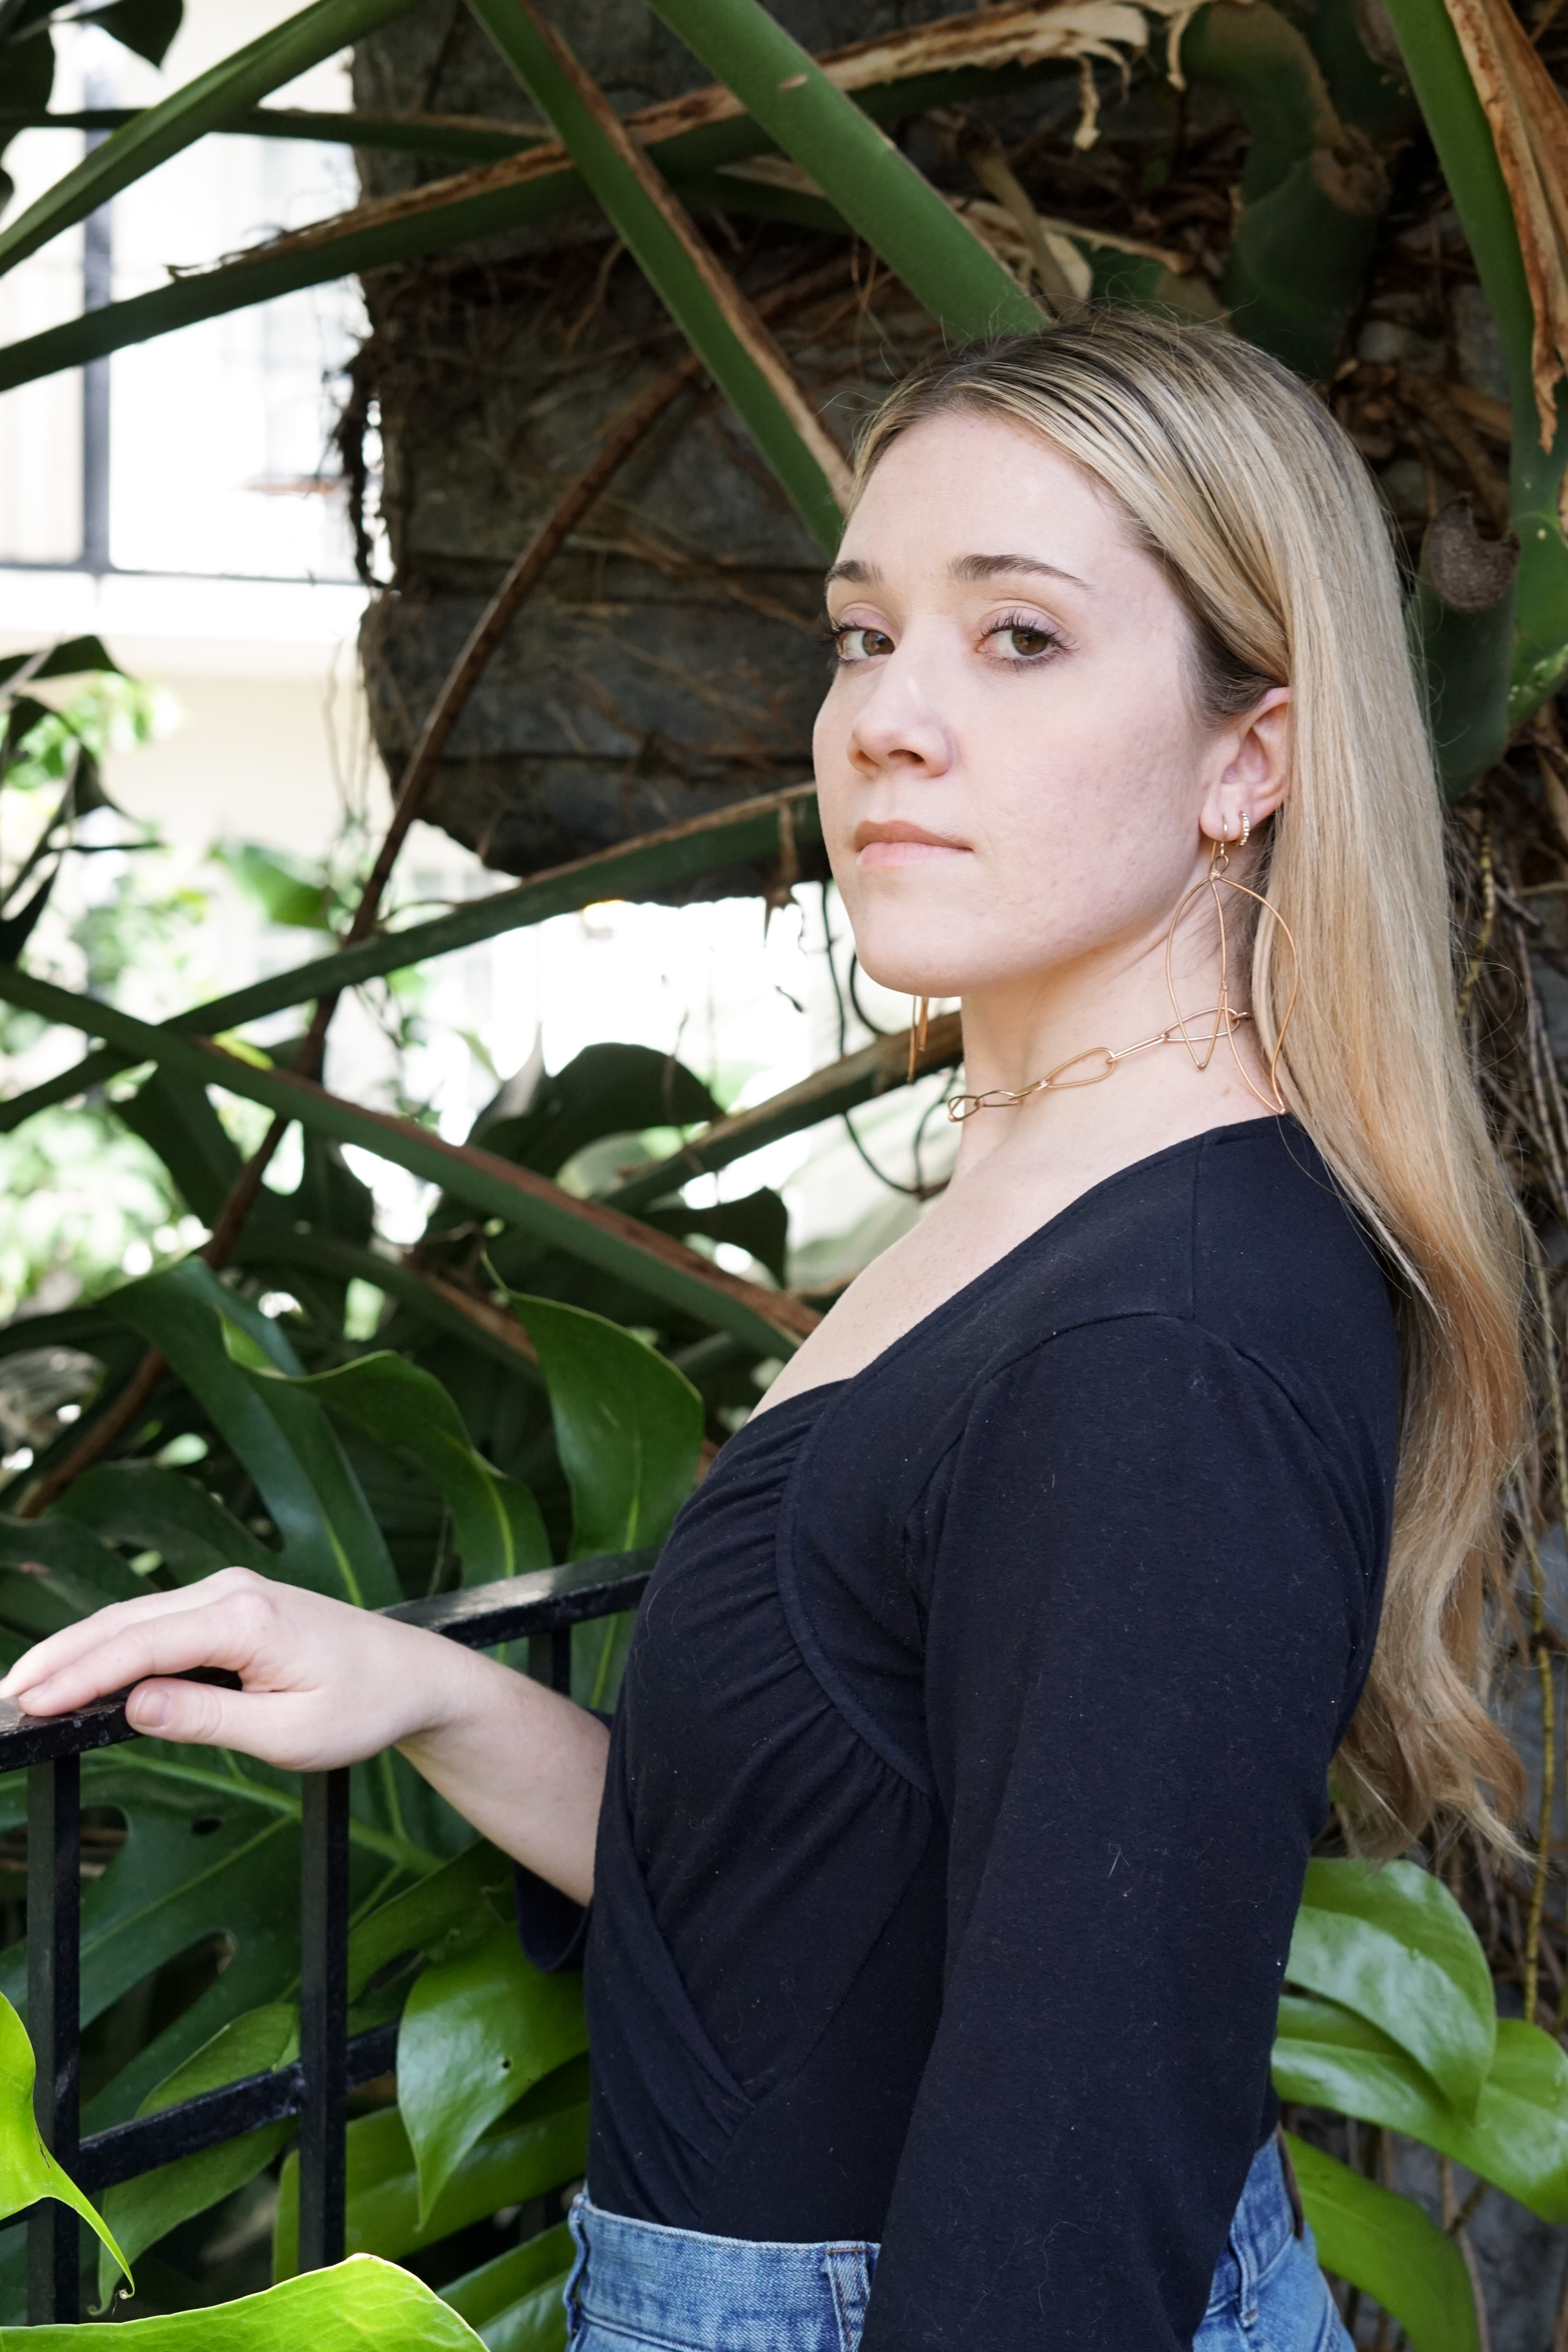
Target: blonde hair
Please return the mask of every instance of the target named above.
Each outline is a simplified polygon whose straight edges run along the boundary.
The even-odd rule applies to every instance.
[[[1161,562],[1192,620],[1194,702],[1215,719],[1246,711],[1270,686],[1291,686],[1291,787],[1266,837],[1258,884],[1300,950],[1300,992],[1278,1066],[1283,1094],[1386,1256],[1401,1328],[1402,1416],[1394,1534],[1380,1634],[1364,1696],[1336,1761],[1335,1782],[1365,1851],[1396,1853],[1428,1827],[1467,1822],[1494,1843],[1512,1844],[1501,1817],[1518,1807],[1523,1780],[1513,1749],[1485,1710],[1488,1586],[1501,1562],[1501,1495],[1521,1457],[1526,1423],[1518,1223],[1460,1047],[1439,800],[1404,628],[1388,521],[1364,464],[1324,406],[1283,367],[1225,331],[1092,310],[1061,325],[936,358],[894,391],[866,426],[856,456],[855,495],[894,438],[925,419],[957,411],[988,413],[1040,435],[1112,494],[1143,547]],[[1273,1048],[1291,983],[1290,958],[1265,916],[1253,958],[1252,1008],[1265,1053]]]

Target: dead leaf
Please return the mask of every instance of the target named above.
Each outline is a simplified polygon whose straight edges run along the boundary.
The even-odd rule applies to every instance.
[[[1446,5],[1493,135],[1517,229],[1534,314],[1531,371],[1543,449],[1550,450],[1556,430],[1555,386],[1568,374],[1568,107],[1506,0],[1446,0]]]
[[[1089,68],[1097,61],[1125,69],[1149,45],[1150,20],[1166,23],[1168,75],[1176,88],[1186,88],[1180,67],[1180,41],[1201,0],[1058,0],[1058,5],[1016,0],[826,52],[818,61],[835,87],[851,93],[962,68],[992,69],[1059,58],[1079,61],[1085,71],[1082,109],[1074,144],[1093,142],[1097,101]],[[503,189],[552,177],[570,168],[565,147],[553,141],[538,142],[517,154],[360,205],[224,259],[239,262],[271,261],[303,252],[348,234],[383,227]],[[739,100],[724,85],[712,85],[632,112],[623,119],[625,131],[643,148],[743,114]]]

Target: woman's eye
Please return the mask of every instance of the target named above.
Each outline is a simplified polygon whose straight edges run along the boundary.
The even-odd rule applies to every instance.
[[[840,664],[850,665],[891,654],[894,650],[892,639],[884,633],[864,625],[842,625],[831,630],[832,640]]]
[[[1007,622],[988,632],[988,638],[1006,657],[1022,661],[1035,660],[1052,650],[1059,641],[1051,632],[1038,625],[1019,622]]]

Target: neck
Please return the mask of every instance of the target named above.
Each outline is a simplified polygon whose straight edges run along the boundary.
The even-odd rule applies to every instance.
[[[1218,942],[1205,923],[1203,948],[1174,958],[1167,982],[1165,931],[969,993],[963,1000],[966,1094],[1019,1094],[1055,1070],[1065,1083],[1035,1092],[1017,1105],[987,1105],[965,1122],[956,1171],[962,1176],[997,1153],[1081,1157],[1109,1144],[1119,1160],[1132,1160],[1205,1128],[1266,1113],[1271,1090],[1247,1022],[1214,1034],[1223,989]],[[1106,1069],[1092,1058],[1100,1052],[1117,1056],[1172,1029],[1180,1015],[1194,1051],[1179,1036]],[[1232,1014],[1248,1010],[1243,967],[1233,948],[1229,961],[1228,1002]]]

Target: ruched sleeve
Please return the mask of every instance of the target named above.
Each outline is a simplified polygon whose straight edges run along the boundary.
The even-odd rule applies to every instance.
[[[1196,1324],[1155,1313],[1090,1324],[1048,1340],[991,1380],[926,1488],[906,1531],[912,1569],[928,1613],[927,1702],[931,1746],[949,1839],[943,2007],[894,2187],[863,2352],[1172,2352],[1190,2345],[1251,2158],[1276,2119],[1268,2071],[1278,1998],[1311,1842],[1326,1817],[1326,1770],[1359,1695],[1358,1654],[1377,1603],[1386,1505],[1376,1447],[1353,1429],[1316,1427],[1269,1370]]]

